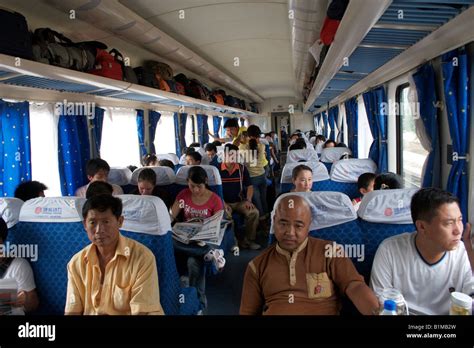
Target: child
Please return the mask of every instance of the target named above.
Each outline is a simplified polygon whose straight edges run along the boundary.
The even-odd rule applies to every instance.
[[[393,189],[399,189],[403,188],[403,181],[401,177],[397,174],[391,172],[387,172],[387,173],[378,174],[374,182],[374,190]]]
[[[102,181],[107,182],[108,178],[108,175],[110,171],[110,167],[106,161],[100,158],[96,158],[88,161],[86,168],[87,176],[89,183],[88,185],[85,185],[77,189],[75,195],[76,196],[85,198],[87,189],[89,184],[96,181]],[[119,185],[112,184],[113,190],[113,195],[120,195],[124,193],[122,189]]]
[[[376,176],[376,174],[372,173],[365,173],[361,175],[360,175],[357,182],[358,190],[361,194],[361,197],[356,198],[352,200],[352,202],[356,211],[357,211],[360,205],[362,199],[365,194],[374,190],[374,184]]]
[[[312,175],[313,173],[311,168],[305,165],[298,165],[293,169],[292,174],[292,180],[295,187],[291,192],[311,192],[313,180],[312,179]]]

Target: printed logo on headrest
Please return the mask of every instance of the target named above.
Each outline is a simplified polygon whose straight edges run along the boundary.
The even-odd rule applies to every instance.
[[[36,213],[34,214],[41,214],[42,210],[42,208],[40,207],[36,207],[34,212]]]
[[[390,208],[386,208],[384,212],[384,215],[387,216],[392,216],[393,214],[393,210]]]
[[[42,215],[47,215],[50,217],[61,217],[62,213],[62,208],[60,207],[36,207],[34,211],[37,215],[41,214]]]
[[[388,217],[393,216],[405,215],[409,210],[409,207],[406,207],[400,206],[393,209],[391,208],[386,208],[384,212],[384,215]]]

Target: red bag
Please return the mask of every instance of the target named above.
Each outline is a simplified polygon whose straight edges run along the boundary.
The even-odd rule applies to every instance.
[[[324,45],[329,46],[334,40],[335,35],[337,31],[340,22],[339,20],[331,19],[330,18],[326,16],[320,34],[320,38]]]
[[[105,50],[101,49],[97,49],[97,52],[95,65],[95,69],[88,71],[90,73],[96,75],[110,78],[118,80],[123,80],[123,73],[121,65],[118,61],[116,61],[115,57]]]

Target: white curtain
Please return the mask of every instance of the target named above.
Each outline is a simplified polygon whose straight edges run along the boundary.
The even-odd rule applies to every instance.
[[[171,153],[175,154],[176,152],[175,136],[174,123],[174,117],[172,112],[166,112],[158,111],[161,113],[161,117],[159,121],[156,129],[155,138],[154,144],[156,149],[157,154]],[[211,122],[212,124],[212,117]]]

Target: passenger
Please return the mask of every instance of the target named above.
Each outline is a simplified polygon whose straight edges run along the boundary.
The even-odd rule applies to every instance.
[[[240,145],[244,144],[248,144],[249,140],[248,132],[247,131],[243,131],[242,133],[241,131],[240,138]]]
[[[341,306],[340,295],[347,295],[361,313],[368,315],[373,314],[378,308],[378,301],[374,294],[364,282],[364,278],[357,272],[351,260],[345,257],[329,257],[327,252],[332,246],[332,242],[314,238],[308,236],[312,218],[310,206],[302,196],[290,195],[283,198],[275,209],[275,214],[273,224],[277,242],[251,261],[247,267],[244,279],[241,301],[240,314],[249,315],[334,315],[339,314]]]
[[[86,199],[88,199],[92,197],[93,196],[101,194],[107,194],[112,195],[113,193],[113,189],[112,185],[106,182],[100,181],[95,181],[88,185],[88,187],[86,193]]]
[[[290,145],[288,149],[290,151],[297,150],[301,150],[306,148],[306,144],[299,143],[295,143],[291,145]]]
[[[138,177],[138,184],[137,191],[133,194],[146,195],[151,195],[160,198],[164,203],[168,210],[170,209],[173,203],[173,199],[170,193],[165,189],[161,187],[156,185],[157,181],[157,177],[155,171],[150,168],[146,168],[141,170]]]
[[[185,160],[186,165],[200,165],[201,163],[202,157],[199,153],[195,151],[196,152],[191,152],[186,154]]]
[[[418,191],[413,197],[411,203],[411,215],[417,231],[390,237],[381,243],[376,253],[372,269],[370,284],[379,297],[385,289],[394,288],[400,291],[407,302],[408,308],[424,314],[435,315],[447,315],[450,307],[450,293],[454,291],[459,292],[464,292],[470,295],[474,284],[473,269],[466,250],[472,255],[472,247],[469,242],[464,244],[460,241],[464,230],[458,198],[450,193],[437,188],[425,188]],[[467,223],[466,234],[470,236],[471,225]]]
[[[20,258],[5,257],[1,252],[0,254],[0,280],[6,280],[11,279],[16,282],[17,290],[17,297],[16,302],[12,304],[13,309],[10,314],[13,315],[23,315],[26,313],[35,311],[39,305],[39,301],[36,289],[33,272],[30,265],[27,260]],[[0,216],[0,246],[3,247],[8,235],[8,227],[4,220]]]
[[[197,142],[194,142],[188,147],[199,148],[201,147],[201,144]]]
[[[339,159],[340,160],[350,159],[354,157],[348,153],[345,153],[341,155]]]
[[[183,222],[197,219],[201,220],[213,216],[224,208],[221,198],[210,190],[207,184],[208,180],[206,172],[202,167],[194,166],[189,169],[187,177],[188,187],[179,193],[171,209],[171,221],[175,220],[183,211]],[[177,259],[185,259],[189,278],[189,285],[197,289],[201,307],[204,312],[207,307],[207,299],[205,293],[205,278],[204,259],[205,255],[214,256],[213,261],[218,271],[222,270],[225,264],[225,260],[223,257],[223,251],[219,249],[217,253],[208,245],[201,242],[186,245],[175,240],[173,242]]]
[[[165,159],[163,159],[159,161],[159,166],[166,166],[172,169],[173,169],[173,171],[175,170],[175,166],[172,161]]]
[[[36,181],[27,181],[18,185],[14,192],[14,196],[24,201],[35,198],[40,197],[45,197],[44,191],[48,189],[43,183]]]
[[[133,173],[138,167],[133,165],[131,165],[127,166],[128,169]]]
[[[325,142],[326,142],[326,138],[322,135],[316,135],[315,144],[315,146],[314,146],[317,153],[319,154],[321,153]]]
[[[347,147],[344,143],[340,142],[341,143],[336,143],[338,144],[334,147],[338,147],[347,148]]]
[[[110,171],[110,167],[106,161],[100,158],[96,158],[88,161],[86,168],[87,176],[90,183],[96,181],[100,181],[107,182],[108,178],[108,175]],[[89,184],[81,187],[76,190],[75,196],[81,197],[85,198],[87,189]],[[113,188],[113,195],[119,195],[123,194],[123,190],[119,185],[111,184]]]
[[[220,175],[222,179],[223,191],[226,209],[231,217],[234,211],[244,216],[245,224],[245,238],[240,242],[240,247],[246,249],[258,250],[262,247],[256,243],[257,231],[259,220],[259,212],[252,203],[253,188],[247,168],[237,162],[238,158],[238,147],[232,144],[226,144],[225,149],[224,161],[219,167]]]
[[[297,139],[299,139],[300,138],[298,134],[294,133],[290,136],[289,141],[289,146],[290,146],[296,143]]]
[[[311,192],[312,188],[312,184],[313,182],[312,177],[313,173],[311,168],[305,165],[298,165],[293,169],[292,174],[292,180],[295,187],[290,192]]]
[[[374,190],[393,189],[400,189],[404,187],[402,178],[397,174],[390,172],[386,172],[388,173],[383,173],[376,176],[374,183]]]
[[[119,231],[123,222],[121,199],[105,194],[94,196],[87,200],[82,210],[84,220],[83,224],[91,244],[74,255],[68,264],[68,282],[65,315],[121,315],[164,314],[160,301],[157,269],[154,255],[147,247],[131,239],[122,236]]]
[[[144,156],[142,160],[142,164],[144,167],[153,166],[157,166],[159,165],[159,161],[156,155],[157,154],[148,154]]]
[[[225,121],[223,128],[226,130],[226,138],[215,138],[215,140],[217,140],[223,143],[230,142],[232,142],[234,145],[239,146],[240,144],[240,134],[248,129],[245,127],[240,127],[237,118],[230,118]]]
[[[209,164],[218,167],[219,163],[218,161],[219,159],[217,153],[217,146],[212,143],[210,143],[205,146],[205,151],[209,159]]]
[[[323,149],[327,148],[331,148],[336,147],[336,142],[332,140],[328,140],[324,143],[323,148]]]
[[[376,174],[368,172],[360,175],[357,182],[358,190],[361,195],[361,196],[356,198],[352,200],[352,204],[353,204],[356,211],[357,211],[360,205],[362,198],[369,192],[373,191],[374,189],[374,184],[376,176]]]
[[[268,217],[267,196],[267,185],[265,173],[265,167],[268,163],[266,158],[265,145],[261,144],[259,140],[261,132],[259,127],[255,125],[250,125],[247,131],[249,136],[249,144],[243,144],[239,146],[239,150],[243,155],[245,163],[250,175],[251,181],[254,191],[253,198],[253,202],[259,211],[260,216],[260,220],[264,220]]]
[[[222,145],[222,143],[220,141],[216,140],[215,140],[211,143],[213,144],[217,147]]]

